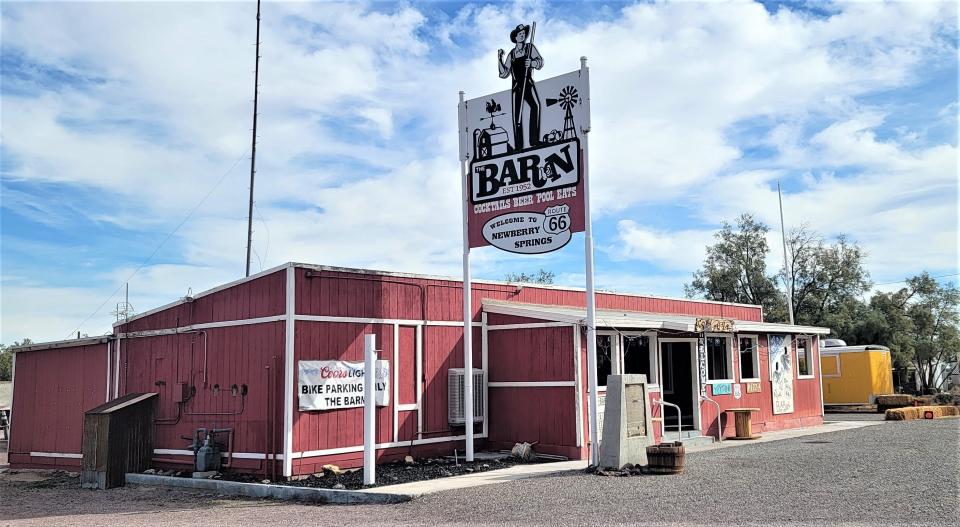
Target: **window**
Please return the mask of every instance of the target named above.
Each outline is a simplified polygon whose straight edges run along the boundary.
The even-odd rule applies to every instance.
[[[797,337],[796,339],[797,369],[798,377],[813,377],[812,368],[812,352],[809,337]]]
[[[605,387],[607,384],[607,378],[612,372],[612,364],[611,360],[612,354],[612,347],[613,339],[611,335],[598,335],[596,338],[597,357],[596,361],[597,373],[597,381],[598,387]]]
[[[741,336],[738,338],[739,346],[739,358],[740,378],[741,382],[759,382],[759,357],[758,340],[756,336]]]
[[[708,380],[713,381],[723,381],[732,382],[732,373],[731,362],[729,357],[728,340],[726,337],[718,336],[708,336],[706,339],[708,371]]]
[[[641,374],[646,375],[648,384],[656,384],[655,373],[651,368],[651,348],[650,337],[643,335],[623,335],[623,349],[624,357],[623,374]]]

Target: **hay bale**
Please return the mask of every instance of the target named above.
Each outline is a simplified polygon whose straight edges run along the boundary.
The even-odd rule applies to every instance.
[[[886,420],[906,420],[923,419],[927,411],[932,412],[934,418],[953,417],[960,416],[960,407],[952,406],[920,406],[916,407],[911,407],[886,410],[885,417]]]

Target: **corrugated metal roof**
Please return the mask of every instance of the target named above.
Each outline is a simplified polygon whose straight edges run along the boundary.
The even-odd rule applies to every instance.
[[[598,327],[645,329],[663,329],[688,332],[695,332],[695,325],[698,317],[681,315],[598,309],[596,315]],[[566,306],[531,304],[498,300],[484,299],[483,308],[486,312],[563,322],[583,323],[586,317],[586,308]],[[748,321],[734,320],[735,332],[755,332],[826,335],[830,333],[830,328]]]

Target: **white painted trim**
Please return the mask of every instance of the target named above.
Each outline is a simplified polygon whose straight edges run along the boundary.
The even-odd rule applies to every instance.
[[[111,359],[111,343],[112,342],[108,341],[106,347],[106,366],[105,389],[105,402],[109,402],[111,397],[111,372],[112,368]]]
[[[740,383],[755,382],[761,382],[760,377],[752,378],[742,378],[742,354],[740,350],[740,339],[753,339],[752,359],[755,374],[759,376],[760,370],[760,360],[759,334],[737,333],[734,335],[736,350],[737,365],[735,375],[739,380]]]
[[[153,449],[153,455],[161,455],[194,456],[195,454],[192,450],[178,449]],[[267,459],[267,455],[263,453],[252,453],[234,452],[231,457],[238,459]],[[222,452],[221,457],[229,457],[228,452]],[[276,459],[281,459],[284,457],[278,454]]]
[[[576,387],[576,382],[574,379],[569,381],[514,381],[488,382],[487,386],[491,388],[505,388],[528,387],[534,388],[555,387]]]
[[[483,383],[483,402],[484,418],[482,422],[481,436],[486,436],[488,433],[488,427],[490,411],[489,410],[489,371],[488,367],[489,341],[487,313],[481,309],[481,369],[486,373],[485,378],[487,382]]]
[[[422,408],[423,386],[423,330],[422,326],[416,326],[416,394],[417,416],[417,437],[422,439],[423,427],[423,413],[420,409]]]
[[[733,333],[705,333],[704,338],[724,338],[727,342],[727,362],[728,366],[727,371],[727,378],[709,380],[709,355],[706,340],[704,340],[704,351],[707,356],[707,368],[708,378],[705,383],[708,385],[716,384],[735,383],[736,373],[734,370],[733,341]]]
[[[651,386],[659,386],[659,357],[658,332],[650,330],[627,330],[625,331],[617,331],[619,343],[618,351],[619,355],[619,371],[613,373],[622,374],[627,374],[624,370],[625,358],[625,348],[623,340],[624,337],[641,336],[645,336],[649,338],[648,355],[648,368],[657,375],[656,382],[648,377],[648,392]]]
[[[286,288],[285,299],[286,313],[285,317],[284,386],[284,418],[283,475],[289,478],[292,474],[293,426],[294,413],[293,404],[295,353],[295,268],[289,265],[286,269]]]
[[[118,338],[137,338],[159,336],[186,333],[206,329],[229,327],[267,323],[282,321],[286,320],[286,315],[276,315],[274,316],[262,317],[205,323],[202,323],[179,327],[123,333],[118,334]]]
[[[429,326],[456,327],[460,328],[464,326],[464,323],[461,321],[426,321],[424,325]],[[471,322],[471,327],[481,327],[483,323],[479,322]]]
[[[119,388],[120,366],[121,347],[121,343],[122,339],[118,336],[116,341],[115,352],[115,366],[114,385],[113,390],[114,394],[114,398],[119,397]]]
[[[574,343],[573,347],[576,390],[575,402],[576,410],[576,447],[582,447],[584,441],[583,418],[584,409],[583,406],[583,388],[581,366],[581,332],[579,324],[573,324],[572,329]]]
[[[419,411],[419,406],[415,403],[411,403],[413,404],[401,404],[397,405],[397,410],[400,411]]]
[[[462,441],[466,439],[464,434],[459,436],[453,436],[437,438],[421,439],[410,441],[404,441],[385,443],[377,443],[376,449],[398,448],[427,444],[457,441]],[[310,451],[296,452],[291,455],[298,459],[348,453],[359,452],[363,452],[363,445],[357,446],[345,447]],[[485,435],[481,434],[475,438],[485,438]]]
[[[404,326],[417,326],[462,327],[463,321],[427,321],[416,319],[397,319],[385,318],[351,317],[316,315],[300,315],[295,315],[295,320],[315,322],[348,323],[365,324],[380,324],[385,325],[396,324]],[[476,322],[472,322],[473,327],[480,327],[482,323]]]
[[[393,363],[392,367],[393,373],[393,379],[392,422],[392,436],[393,442],[398,442],[399,389],[398,391],[399,378],[399,324],[394,323],[393,328]]]
[[[28,454],[32,457],[38,457],[61,458],[82,459],[82,454],[78,453],[67,453],[45,452],[31,452]]]
[[[574,324],[568,322],[546,322],[542,323],[521,323],[515,324],[493,325],[487,326],[489,331],[511,330],[516,329],[530,329],[539,328],[562,327],[569,327]]]
[[[815,345],[817,356],[818,370],[818,374],[820,377],[819,386],[820,384],[821,406],[821,417],[825,416],[825,402],[823,390],[822,373],[822,362],[820,352],[820,338],[818,335],[813,337],[811,344]],[[839,358],[838,360],[838,367],[839,365]]]
[[[7,348],[14,354],[28,352],[83,346],[87,346],[105,343],[110,340],[111,336],[101,336],[97,337],[88,337],[77,339],[71,339],[38,343],[34,343],[24,346]]]
[[[191,297],[191,301],[204,297],[209,295],[274,273],[285,268],[291,268],[293,264],[288,262],[246,277],[232,281],[196,294]],[[182,298],[177,300],[153,309],[140,313],[121,322],[114,323],[113,327],[119,326],[176,306],[183,304],[187,302],[186,298]]]
[[[797,380],[807,380],[816,378],[816,374],[812,373],[808,374],[801,374],[799,367],[799,356],[798,352],[800,339],[806,341],[807,347],[808,361],[812,361],[813,357],[813,337],[798,335],[793,338],[793,350],[795,366],[795,374]],[[813,372],[812,363],[809,366],[809,371]]]
[[[698,342],[699,338],[693,337],[676,338],[668,337],[658,339],[658,347],[664,343],[677,342],[685,342],[690,344],[691,363],[692,391],[692,399],[694,406],[692,412],[694,419],[694,429],[698,431],[702,430],[701,415],[701,405],[697,403],[700,394],[699,373],[699,363],[697,355],[698,351]],[[666,412],[661,406],[661,418],[665,417]],[[662,428],[662,434],[665,433],[665,423]],[[663,350],[658,349],[658,355]],[[660,374],[662,381],[662,370]],[[682,424],[682,415],[681,417],[681,426]]]

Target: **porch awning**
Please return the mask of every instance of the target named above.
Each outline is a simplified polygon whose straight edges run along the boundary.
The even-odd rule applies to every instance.
[[[623,329],[638,329],[669,330],[694,333],[697,317],[691,316],[641,312],[598,309],[596,315],[598,327],[609,327]],[[577,307],[535,304],[486,299],[482,303],[484,312],[532,318],[540,320],[583,324],[586,318],[586,309]],[[739,333],[775,333],[829,335],[829,328],[748,321],[734,320],[734,330]]]

